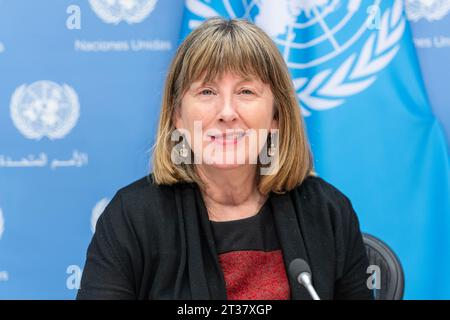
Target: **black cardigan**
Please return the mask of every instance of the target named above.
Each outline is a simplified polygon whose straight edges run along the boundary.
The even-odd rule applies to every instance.
[[[97,222],[96,231],[90,243],[77,299],[226,299],[226,287],[217,254],[206,208],[198,186],[193,183],[182,183],[170,186],[155,185],[149,175],[118,191]],[[269,199],[286,268],[294,258],[302,258],[308,262],[312,271],[313,283],[319,296],[323,299],[371,299],[371,293],[366,285],[368,261],[359,227],[358,219],[348,198],[334,187],[318,177],[308,177],[302,184],[285,194],[270,193]],[[310,299],[309,293],[290,276],[291,299]]]

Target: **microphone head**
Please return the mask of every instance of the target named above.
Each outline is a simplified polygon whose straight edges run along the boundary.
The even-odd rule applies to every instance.
[[[308,264],[305,260],[298,258],[292,261],[289,266],[289,273],[292,278],[297,279],[300,274],[304,272],[306,272],[310,274],[311,276],[311,270]]]

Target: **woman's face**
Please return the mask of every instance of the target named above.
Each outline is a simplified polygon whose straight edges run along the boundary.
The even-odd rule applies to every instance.
[[[251,163],[255,165],[259,153],[266,142],[267,134],[272,130],[278,128],[278,124],[274,117],[274,98],[269,85],[265,84],[259,79],[252,77],[245,78],[229,72],[209,83],[201,81],[193,82],[182,98],[181,107],[174,115],[175,128],[187,130],[190,136],[189,145],[193,151],[195,158],[195,163],[223,168],[229,168]]]

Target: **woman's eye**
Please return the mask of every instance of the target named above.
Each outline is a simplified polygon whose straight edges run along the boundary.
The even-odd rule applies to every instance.
[[[251,90],[247,89],[243,89],[240,93],[242,94],[249,95],[253,94],[253,92]]]
[[[210,95],[214,95],[214,92],[212,90],[208,89],[205,89],[200,92],[201,95],[205,95],[209,96]]]

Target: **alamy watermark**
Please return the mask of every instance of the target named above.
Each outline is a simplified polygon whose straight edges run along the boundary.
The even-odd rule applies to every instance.
[[[172,132],[170,137],[171,141],[177,142],[171,150],[171,159],[173,163],[177,165],[186,164],[206,164],[211,165],[215,164],[224,165],[251,164],[260,164],[260,175],[267,175],[275,174],[279,168],[279,129],[227,129],[224,131],[217,129],[211,129],[203,130],[202,121],[194,121],[194,125],[193,132],[186,129],[177,129]]]
[[[377,265],[371,265],[367,268],[366,273],[370,275],[366,282],[367,288],[371,290],[375,290],[373,289],[380,290],[381,288],[381,270],[379,266]]]
[[[82,269],[77,265],[69,265],[66,270],[66,272],[68,276],[66,280],[66,288],[69,290],[78,290],[80,287],[81,280],[82,274]]]

